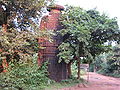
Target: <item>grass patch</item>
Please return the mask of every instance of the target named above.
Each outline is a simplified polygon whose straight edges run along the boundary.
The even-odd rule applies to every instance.
[[[86,82],[82,79],[78,79],[74,77],[73,79],[73,77],[70,79],[62,80],[62,81],[58,83],[56,82],[50,85],[44,89],[42,90],[57,90],[62,88],[71,87],[81,83],[82,83]]]

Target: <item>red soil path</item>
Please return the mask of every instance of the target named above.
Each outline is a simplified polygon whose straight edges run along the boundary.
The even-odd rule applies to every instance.
[[[59,90],[120,90],[120,78],[115,78],[107,76],[102,75],[95,73],[90,72],[89,75],[89,83],[87,84],[84,85],[86,86],[79,84],[73,87],[65,88]],[[86,75],[84,78],[87,79]]]

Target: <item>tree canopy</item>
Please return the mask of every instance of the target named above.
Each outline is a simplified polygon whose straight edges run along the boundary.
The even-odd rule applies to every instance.
[[[60,51],[58,55],[59,57],[59,62],[64,61],[67,63],[68,67],[68,76],[69,78],[72,74],[71,73],[71,65],[76,59],[77,61],[78,71],[77,76],[78,74],[78,80],[80,77],[80,65],[81,63],[85,63],[92,64],[96,56],[101,54],[101,53],[109,51],[111,49],[109,44],[104,44],[106,43],[115,42],[113,41],[119,42],[120,38],[120,31],[117,22],[116,18],[110,18],[105,14],[104,13],[102,14],[98,11],[95,9],[87,10],[81,9],[83,8],[77,7],[67,6],[66,10],[63,13],[60,19],[61,20],[61,24],[63,28],[60,32],[60,33],[63,37],[63,42],[59,47],[59,51]]]
[[[112,50],[107,53],[102,54],[97,57],[96,58],[95,62],[96,66],[96,68],[99,74],[100,73],[106,75],[117,77],[120,77],[119,73],[120,75],[120,45],[118,44],[116,45],[113,47],[112,46]]]
[[[89,58],[90,63],[90,57],[91,59],[103,52],[105,52],[109,50],[109,45],[106,45],[103,43],[108,42],[115,41],[119,41],[120,37],[119,36],[120,33],[116,18],[110,18],[106,15],[103,13],[104,14],[100,14],[100,12],[95,9],[87,10],[85,10],[79,7],[75,7],[69,6],[65,9],[67,10],[62,14],[61,20],[60,18],[63,28],[60,32],[62,36],[63,34],[64,41],[59,47],[60,52],[58,55],[60,59],[61,62],[63,60],[68,63],[71,61],[81,57],[85,57],[85,59],[87,59]]]
[[[7,23],[9,27],[13,27],[20,28],[22,30],[26,29],[26,27],[30,27],[30,24],[37,23],[37,21],[35,20],[40,19],[41,13],[42,12],[41,8],[46,7],[44,6],[48,3],[44,0],[1,0],[0,3],[1,6],[4,12],[2,13],[4,14],[3,17],[7,19]]]

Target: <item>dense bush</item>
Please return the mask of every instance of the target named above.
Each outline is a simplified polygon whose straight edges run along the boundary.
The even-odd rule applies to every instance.
[[[99,56],[99,58],[97,58],[96,62],[97,61],[96,63],[95,63],[97,67],[98,69],[99,67],[98,72],[102,74],[116,77],[120,77],[120,53],[119,55],[120,51],[119,45],[116,46],[115,46],[111,52],[103,55],[104,56]],[[98,61],[102,63],[97,64],[97,63]]]
[[[0,84],[3,90],[5,88],[11,89],[10,88],[12,89],[15,88],[19,90],[41,90],[39,89],[43,88],[50,83],[51,79],[50,81],[47,76],[48,75],[47,70],[47,65],[46,61],[42,67],[38,67],[37,62],[36,64],[37,55],[35,55],[33,59],[33,61],[28,61],[14,62],[16,63],[12,62],[9,66],[8,71],[5,73],[1,73],[0,76]]]

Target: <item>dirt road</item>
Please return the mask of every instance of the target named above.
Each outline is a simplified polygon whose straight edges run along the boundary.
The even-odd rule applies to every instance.
[[[120,78],[115,78],[102,75],[95,73],[90,72],[89,75],[89,83],[86,85],[85,86],[80,84],[73,87],[65,88],[59,90],[120,90]],[[85,77],[83,78],[87,79],[87,77]]]

